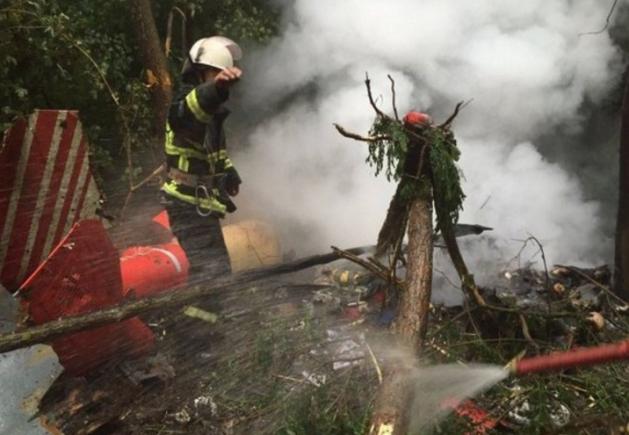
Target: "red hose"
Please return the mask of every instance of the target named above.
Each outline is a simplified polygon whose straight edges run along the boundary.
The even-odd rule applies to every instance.
[[[588,348],[579,348],[565,352],[557,352],[546,355],[523,359],[515,363],[514,374],[521,375],[565,369],[611,362],[621,360],[629,359],[629,339],[621,342],[617,343]]]

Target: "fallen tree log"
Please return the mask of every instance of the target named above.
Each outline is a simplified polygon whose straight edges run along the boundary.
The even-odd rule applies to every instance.
[[[40,343],[45,343],[55,338],[66,334],[121,321],[139,314],[145,313],[159,309],[169,308],[183,305],[190,302],[219,292],[232,291],[237,291],[249,285],[255,281],[283,274],[295,272],[315,266],[329,263],[341,259],[341,255],[336,251],[331,253],[311,256],[278,265],[260,268],[220,278],[211,286],[201,283],[185,289],[170,291],[158,296],[129,301],[100,310],[80,315],[68,317],[11,333],[0,335],[0,354]],[[376,247],[359,247],[344,251],[356,255],[360,255],[374,250]]]

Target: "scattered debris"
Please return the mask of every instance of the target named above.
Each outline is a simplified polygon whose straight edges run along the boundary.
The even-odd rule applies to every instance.
[[[178,423],[185,424],[189,423],[192,419],[189,413],[186,408],[183,408],[183,409],[173,415],[173,417]]]
[[[601,331],[605,326],[605,319],[601,313],[599,312],[591,312],[586,318],[586,319],[597,331]]]
[[[325,374],[321,374],[317,375],[317,374],[310,373],[307,371],[302,371],[302,375],[307,382],[308,380],[308,382],[316,387],[320,387],[326,383],[327,377]]]
[[[175,377],[175,369],[168,361],[167,357],[161,353],[145,359],[124,361],[120,364],[120,368],[123,372],[135,385],[139,385],[144,382],[153,379],[157,379],[164,381]]]
[[[196,410],[197,409],[208,407],[210,411],[210,415],[214,417],[218,415],[218,406],[213,399],[213,397],[209,395],[203,395],[194,399],[193,403]]]

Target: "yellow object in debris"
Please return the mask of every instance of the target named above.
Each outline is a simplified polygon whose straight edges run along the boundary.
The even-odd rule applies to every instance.
[[[393,423],[382,423],[377,430],[377,435],[393,435],[395,427]],[[373,433],[373,429],[371,432]]]
[[[349,285],[350,281],[350,272],[347,270],[346,270],[342,272],[339,277],[339,281],[341,285]]]
[[[187,306],[184,310],[184,314],[189,317],[198,319],[213,324],[217,322],[218,318],[216,314],[199,308],[194,306]]]
[[[237,272],[249,269],[277,264],[281,262],[281,250],[278,238],[273,230],[269,225],[257,220],[247,220],[234,224],[227,225],[223,227],[223,233],[228,251],[233,272]]]

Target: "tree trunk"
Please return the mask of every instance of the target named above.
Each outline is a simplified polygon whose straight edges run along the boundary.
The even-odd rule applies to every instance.
[[[422,149],[426,155],[426,144],[411,139],[412,148],[409,152],[404,172],[414,179],[419,176],[424,180],[417,195],[410,203],[407,226],[408,236],[406,286],[399,294],[396,320],[393,326],[400,352],[395,352],[405,356],[388,362],[382,384],[379,390],[371,420],[370,435],[401,435],[407,433],[408,416],[406,412],[413,392],[409,380],[415,363],[422,347],[422,343],[427,330],[432,281],[433,237],[432,218],[432,190],[427,163],[430,159],[422,157]]]
[[[146,70],[147,83],[150,88],[154,117],[154,130],[156,137],[161,138],[164,132],[166,117],[172,94],[172,84],[167,64],[167,60],[162,49],[152,9],[150,0],[132,0],[130,4],[136,37],[143,63]]]
[[[422,195],[411,203],[408,222],[408,239],[406,288],[400,295],[397,317],[393,328],[396,334],[397,342],[402,349],[402,354],[407,354],[411,357],[392,361],[387,370],[375,404],[375,410],[372,416],[370,435],[381,435],[385,434],[398,435],[407,434],[408,415],[406,411],[412,397],[409,380],[413,364],[420,352],[427,329],[432,281],[433,237],[432,222],[432,196],[428,188]]]
[[[625,299],[629,299],[629,80],[627,80],[629,73],[629,67],[625,74],[625,85],[622,109],[620,142],[619,161],[619,199],[618,206],[615,245],[614,291],[617,295]]]
[[[412,202],[410,209],[408,224],[408,245],[407,256],[408,260],[406,282],[408,287],[400,294],[400,304],[394,328],[399,337],[418,355],[426,332],[431,292],[433,259],[432,196],[427,188],[428,192]]]

